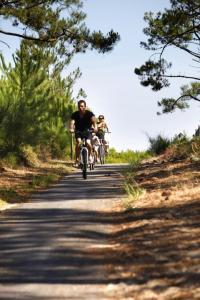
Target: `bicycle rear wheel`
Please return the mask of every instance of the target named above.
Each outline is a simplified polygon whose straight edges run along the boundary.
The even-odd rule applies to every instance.
[[[87,179],[87,155],[88,157],[87,152],[87,151],[88,150],[84,149],[82,151],[82,160],[83,164],[82,169],[82,175],[84,179]]]
[[[99,147],[99,155],[100,163],[103,164],[105,163],[105,152],[104,147],[105,146],[101,145]]]

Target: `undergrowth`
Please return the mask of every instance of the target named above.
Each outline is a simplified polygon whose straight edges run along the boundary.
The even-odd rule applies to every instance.
[[[146,159],[150,157],[151,156],[149,152],[145,151],[135,151],[131,150],[121,151],[120,152],[115,150],[116,149],[112,148],[109,150],[109,154],[106,160],[107,163],[127,163],[131,164],[138,163],[136,162],[143,160],[141,159]]]

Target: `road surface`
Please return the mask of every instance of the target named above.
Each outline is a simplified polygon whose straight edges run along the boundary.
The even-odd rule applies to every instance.
[[[99,166],[89,174],[87,180],[82,180],[80,170],[66,177],[61,181],[49,189],[41,192],[35,193],[29,203],[25,203],[0,214],[0,300],[12,300],[17,299],[21,300],[38,299],[43,300],[80,299],[115,299],[110,288],[114,282],[109,277],[107,266],[111,263],[106,255],[106,250],[110,248],[109,239],[116,221],[112,208],[118,199],[123,198],[122,179],[118,172],[125,166],[119,165]]]

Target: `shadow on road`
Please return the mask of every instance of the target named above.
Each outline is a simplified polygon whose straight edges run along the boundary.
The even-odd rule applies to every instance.
[[[56,186],[41,193],[35,193],[32,197],[32,201],[44,201],[48,202],[52,201],[56,202],[57,201],[78,200],[85,199],[89,200],[106,199],[112,199],[117,197],[121,197],[124,195],[124,191],[122,187],[122,183],[119,179],[119,171],[122,170],[123,166],[114,166],[106,165],[102,167],[98,165],[94,171],[89,172],[87,181],[83,179],[80,170],[75,174],[66,177],[62,180]],[[124,169],[128,166],[124,165]]]
[[[191,203],[157,208],[148,207],[135,209],[130,213],[111,211],[112,210],[91,209],[94,198],[100,203],[105,199],[115,199],[123,194],[116,169],[108,169],[107,173],[97,169],[87,181],[82,180],[77,174],[68,177],[49,190],[33,195],[33,206],[26,205],[3,213],[0,220],[0,284],[46,284],[53,285],[60,284],[89,285],[119,283],[124,283],[130,287],[137,287],[139,295],[149,289],[157,294],[164,293],[173,287],[186,291],[196,291],[199,286],[200,278],[200,225],[199,221],[200,209],[200,199],[194,199]],[[39,201],[53,203],[71,203],[69,207],[53,208],[35,206]],[[84,203],[85,199],[89,200],[89,206],[79,208],[73,205],[77,202]],[[188,295],[172,299],[198,299]],[[5,293],[2,299],[9,300],[12,293]],[[109,276],[105,275],[105,270],[109,270]],[[49,295],[47,299],[52,299]]]
[[[185,286],[189,287],[199,285],[200,277],[199,269],[200,263],[200,253],[199,224],[200,204],[198,200],[189,205],[179,206],[174,208],[150,209],[138,209],[134,214],[100,212],[68,209],[34,209],[29,210],[17,209],[9,212],[8,217],[4,216],[0,224],[0,234],[1,238],[0,249],[0,266],[1,274],[0,283],[65,283],[88,284],[124,282],[128,284],[143,284],[151,280],[165,279],[168,285]],[[113,232],[104,232],[97,229],[102,225],[113,225],[114,230],[117,225],[129,223],[133,225],[137,223],[142,220],[142,225]],[[103,268],[108,265],[114,268],[125,268],[128,276],[121,276],[120,272],[115,271],[110,278],[104,278],[103,273]],[[109,249],[109,242],[112,247]]]

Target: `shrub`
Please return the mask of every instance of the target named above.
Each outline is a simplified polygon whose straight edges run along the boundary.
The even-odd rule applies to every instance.
[[[188,142],[190,141],[190,138],[185,134],[187,133],[178,133],[180,134],[176,134],[173,138],[172,137],[171,144],[178,144]]]
[[[105,160],[109,163],[123,163],[136,164],[143,159],[147,158],[150,156],[148,152],[144,151],[137,151],[129,150],[118,152],[113,148],[112,147],[109,151],[109,154],[107,159]]]
[[[11,168],[15,168],[17,166],[18,162],[19,159],[17,154],[14,152],[8,152],[4,158],[2,160],[3,165],[5,165]]]
[[[200,158],[200,137],[193,137],[190,141],[189,139],[181,142],[172,143],[165,152],[164,156],[168,159],[180,159],[191,158],[197,160]]]
[[[160,135],[156,135],[158,136],[154,138],[150,137],[148,137],[150,145],[149,149],[147,150],[154,154],[158,154],[157,155],[164,153],[164,152],[169,146],[171,142],[169,138],[165,137],[164,137],[159,134]]]
[[[26,166],[33,167],[38,167],[40,163],[39,164],[39,160],[36,153],[30,145],[25,145],[20,148],[20,154],[19,154],[21,159]]]

